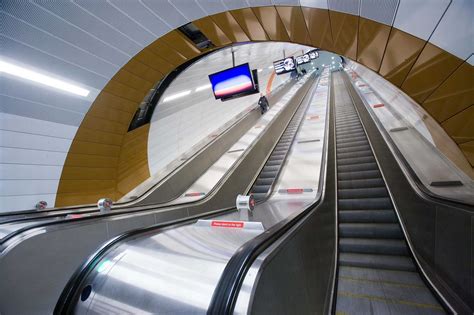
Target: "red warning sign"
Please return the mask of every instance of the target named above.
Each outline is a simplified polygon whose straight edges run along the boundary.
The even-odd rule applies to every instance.
[[[235,228],[244,228],[244,222],[238,221],[218,221],[214,220],[212,221],[211,222],[211,226],[214,227]]]

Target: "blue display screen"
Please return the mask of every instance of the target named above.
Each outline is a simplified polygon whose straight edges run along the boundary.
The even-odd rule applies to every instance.
[[[254,89],[251,72],[248,63],[246,63],[241,65],[231,68],[209,75],[210,82],[211,82],[213,91],[216,99],[227,98],[237,94],[240,94],[246,92],[253,91]]]

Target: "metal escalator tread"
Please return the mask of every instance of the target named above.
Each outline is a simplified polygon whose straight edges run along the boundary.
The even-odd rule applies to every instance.
[[[392,255],[372,254],[350,253],[346,253],[342,252],[339,256],[339,264],[343,266],[363,267],[367,268],[382,269],[392,270],[411,271],[416,271],[416,268],[413,263],[412,259],[408,256],[397,255],[397,256]]]
[[[386,186],[369,143],[362,124],[350,97],[342,97],[340,102],[335,102],[337,175],[339,255],[338,263],[339,269],[338,281],[336,307],[336,313],[359,314],[371,313],[384,314],[401,314],[408,313],[419,314],[431,312],[420,312],[418,305],[424,305],[424,301],[428,301],[427,305],[433,310],[443,312],[442,308],[421,280],[417,286],[417,293],[406,299],[414,302],[409,306],[400,306],[396,299],[399,293],[378,282],[378,273],[398,272],[401,276],[395,279],[402,285],[410,286],[409,278],[413,276],[419,277]],[[382,290],[385,299],[370,299],[375,296]],[[371,280],[360,279],[370,274],[376,278]],[[339,94],[348,93],[345,88],[341,88]],[[358,273],[355,277],[348,277],[347,273]],[[377,287],[377,291],[370,291]]]
[[[287,127],[280,138],[253,185],[250,191],[256,201],[264,200],[267,197],[268,193],[277,177],[280,169],[286,158],[294,138],[303,119],[304,114],[309,105],[309,101],[306,106],[300,106],[291,119]]]
[[[404,241],[399,239],[381,239],[359,238],[341,238],[339,241],[339,247],[341,252],[351,252],[360,253],[375,254],[398,255],[407,255],[408,253],[407,247]]]

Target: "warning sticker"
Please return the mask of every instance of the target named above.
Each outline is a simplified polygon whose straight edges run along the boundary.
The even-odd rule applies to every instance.
[[[244,228],[244,222],[236,221],[217,221],[213,220],[211,223],[211,226],[214,227],[235,228]]]

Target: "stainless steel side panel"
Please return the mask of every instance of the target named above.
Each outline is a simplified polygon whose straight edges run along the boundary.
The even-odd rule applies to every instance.
[[[152,209],[132,215],[122,215],[108,218],[98,221],[88,221],[72,224],[52,225],[45,229],[32,230],[30,234],[24,235],[22,239],[18,238],[13,239],[7,243],[0,254],[0,314],[26,314],[37,313],[46,314],[51,313],[62,289],[78,266],[83,261],[106,240],[129,230],[130,226],[134,227],[144,227],[156,224],[210,212],[231,206],[235,203],[235,196],[245,190],[258,171],[269,150],[275,145],[276,140],[283,130],[306,91],[313,84],[309,80],[297,93],[290,103],[282,111],[268,130],[249,151],[226,178],[224,184],[204,202],[188,207],[177,206],[169,208],[157,210]],[[130,225],[122,222],[135,218]]]

